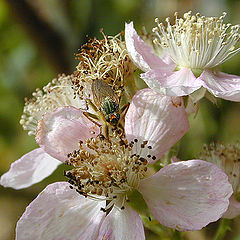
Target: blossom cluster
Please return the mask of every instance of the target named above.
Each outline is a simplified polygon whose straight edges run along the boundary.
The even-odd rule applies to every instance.
[[[70,165],[71,169],[63,172],[67,182],[59,182],[48,185],[30,204],[17,223],[16,232],[16,240],[46,239],[79,240],[118,240],[145,239],[144,228],[154,220],[167,227],[180,231],[199,230],[222,217],[233,218],[240,214],[240,205],[238,201],[240,169],[240,151],[239,144],[206,146],[198,159],[182,161],[177,158],[168,157],[171,151],[190,128],[188,119],[189,109],[186,105],[186,99],[195,106],[207,93],[230,101],[240,101],[240,77],[220,72],[215,68],[240,51],[235,46],[239,40],[239,25],[224,24],[225,13],[219,17],[206,17],[188,12],[181,18],[175,13],[175,24],[171,24],[168,17],[165,25],[156,19],[157,27],[153,29],[156,38],[144,35],[144,40],[138,35],[131,22],[125,26],[125,38],[120,34],[113,37],[103,35],[103,39],[90,39],[88,43],[84,44],[77,55],[79,62],[73,75],[60,75],[41,90],[37,89],[33,94],[33,98],[26,100],[20,123],[29,134],[34,136],[39,147],[23,156],[12,164],[9,171],[1,176],[1,186],[19,189],[28,187],[46,178],[61,164]],[[143,70],[139,76],[137,69]]]

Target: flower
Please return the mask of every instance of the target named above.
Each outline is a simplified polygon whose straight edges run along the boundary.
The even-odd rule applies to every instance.
[[[24,110],[20,122],[24,129],[27,130],[29,135],[36,135],[36,140],[40,147],[26,154],[12,164],[9,171],[1,176],[0,184],[6,187],[12,187],[16,189],[26,188],[50,175],[61,163],[67,160],[67,154],[77,148],[79,139],[85,140],[85,139],[99,134],[99,129],[94,123],[84,116],[84,112],[96,113],[92,109],[88,109],[87,100],[93,100],[92,85],[93,81],[97,79],[101,79],[110,86],[118,97],[124,92],[125,81],[133,72],[135,67],[128,56],[125,44],[121,39],[120,34],[114,37],[110,37],[103,34],[104,39],[100,40],[94,39],[83,45],[81,51],[77,56],[80,62],[75,73],[68,76],[62,75],[55,79],[46,86],[42,90],[38,89],[32,94],[34,98],[26,99]],[[45,138],[41,136],[46,127],[50,127],[54,129],[52,135]],[[52,121],[52,115],[55,115],[55,121]],[[91,133],[85,130],[91,128]],[[51,138],[54,134],[54,139]],[[58,135],[58,139],[55,135]]]
[[[107,36],[102,33],[104,38],[100,40],[95,38],[93,39],[89,39],[89,41],[81,47],[80,52],[76,55],[79,62],[77,66],[74,74],[73,87],[75,94],[82,99],[90,98],[92,94],[91,91],[91,85],[94,80],[100,79],[109,85],[116,92],[120,95],[123,89],[127,87],[129,80],[131,83],[132,74],[136,68],[130,59],[126,48],[125,43],[121,38],[122,32],[115,36]]]
[[[232,75],[217,71],[216,67],[226,61],[240,51],[235,46],[239,41],[239,25],[231,26],[233,25],[222,23],[226,13],[219,17],[206,17],[199,14],[193,15],[189,12],[184,14],[184,18],[179,18],[177,12],[175,15],[175,24],[171,25],[169,17],[166,19],[167,25],[166,27],[156,19],[158,27],[153,29],[156,35],[155,43],[155,47],[164,49],[165,53],[161,58],[156,55],[151,47],[147,45],[137,34],[132,23],[126,24],[125,33],[125,39],[128,52],[132,59],[138,67],[146,73],[141,74],[141,78],[147,83],[150,88],[170,96],[183,96],[188,95],[203,87],[215,96],[232,101],[240,101],[240,80],[239,76]]]
[[[74,81],[74,75],[66,75],[62,74],[58,78],[54,79],[45,86],[44,85],[43,90],[37,89],[32,94],[33,98],[29,99],[25,98],[25,104],[22,117],[21,118],[20,123],[23,127],[24,130],[27,130],[29,135],[35,135],[38,122],[42,117],[46,113],[51,112],[60,107],[67,106],[72,106],[76,108],[82,108],[84,103],[84,102],[79,100],[79,99],[74,97],[74,92],[72,88],[72,81]]]
[[[239,198],[240,190],[240,145],[237,141],[237,143],[224,145],[222,144],[210,144],[209,146],[205,145],[203,150],[200,155],[201,159],[203,159],[216,165],[219,167],[226,173],[233,188],[233,194],[230,199],[230,202],[228,210],[224,213],[223,217],[226,218],[234,218],[239,215],[240,215],[240,203],[237,199]]]
[[[142,221],[138,213],[130,207],[131,199],[131,193],[136,190],[141,194],[153,216],[163,225],[180,230],[195,230],[200,229],[209,223],[218,219],[228,207],[228,199],[233,192],[225,174],[215,165],[202,160],[192,160],[169,164],[152,176],[148,170],[148,164],[159,159],[164,153],[168,149],[185,134],[189,127],[186,113],[181,99],[163,96],[150,89],[145,89],[138,92],[134,97],[125,118],[125,133],[118,129],[112,132],[107,139],[100,135],[79,142],[79,148],[68,155],[67,163],[75,168],[65,173],[71,185],[64,182],[55,183],[50,185],[29,205],[17,224],[16,235],[18,240],[39,239],[99,239],[117,239],[121,240],[134,239],[145,239]],[[52,134],[53,129],[46,121],[41,138],[46,139],[50,136],[58,138],[58,135]],[[55,152],[55,148],[57,141],[50,141],[56,143],[50,146]],[[52,122],[59,116],[52,114]],[[42,141],[48,145],[48,141]]]
[[[5,187],[11,187],[16,189],[20,189],[28,187],[42,180],[48,176],[61,164],[67,159],[66,154],[77,148],[80,137],[84,139],[95,135],[91,134],[86,136],[84,134],[86,128],[90,128],[98,134],[98,130],[92,122],[83,116],[83,112],[77,109],[81,108],[85,103],[78,98],[74,98],[74,92],[71,87],[71,84],[73,77],[72,75],[68,76],[63,75],[56,79],[55,79],[41,90],[37,89],[37,91],[33,93],[33,98],[25,102],[24,113],[20,121],[24,129],[29,131],[29,135],[36,135],[36,140],[40,147],[24,155],[19,159],[12,163],[9,171],[2,175],[0,180],[0,184]],[[49,121],[55,126],[52,126],[56,131],[56,127],[62,124],[61,132],[58,132],[59,136],[56,152],[48,151],[48,147],[42,147],[42,142],[37,140],[42,131],[36,129],[38,125],[42,125],[42,121]],[[57,122],[53,122],[48,118],[52,114],[59,115]]]

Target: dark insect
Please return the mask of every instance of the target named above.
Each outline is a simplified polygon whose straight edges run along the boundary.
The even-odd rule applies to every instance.
[[[96,114],[94,114],[86,112],[84,114],[92,121],[103,128],[103,133],[105,137],[108,137],[109,125],[112,127],[118,127],[120,123],[119,122],[121,114],[125,111],[125,115],[129,105],[129,104],[124,105],[120,110],[119,106],[120,102],[120,98],[108,84],[103,81],[99,79],[95,79],[97,80],[94,80],[91,87],[92,87],[93,99],[94,103],[89,99],[87,100],[87,104],[90,105]],[[100,121],[100,125],[96,121]]]
[[[94,102],[100,111],[104,114],[105,120],[113,126],[117,125],[120,118],[119,109],[119,99],[116,95],[113,90],[108,84],[103,81],[99,79],[96,79],[92,84],[92,90]]]

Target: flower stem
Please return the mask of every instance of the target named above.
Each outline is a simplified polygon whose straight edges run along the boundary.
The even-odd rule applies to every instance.
[[[182,233],[176,230],[173,232],[173,236],[172,234],[173,238],[171,239],[176,240],[182,240],[183,239],[181,234]]]
[[[221,220],[216,233],[214,237],[214,240],[222,240],[226,234],[227,231],[231,230],[230,226],[229,226],[231,221],[228,219],[221,219]]]

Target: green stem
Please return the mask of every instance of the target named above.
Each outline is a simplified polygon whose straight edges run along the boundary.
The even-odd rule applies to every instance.
[[[173,240],[182,240],[182,236],[180,232],[176,230],[173,232]]]
[[[162,238],[164,237],[166,233],[160,224],[155,220],[151,220],[150,222],[149,218],[148,218],[145,216],[141,216],[142,219],[145,227],[150,230],[154,233]]]
[[[216,233],[214,237],[214,240],[222,240],[226,234],[227,232],[227,231],[231,230],[230,226],[229,226],[231,221],[228,219],[221,219],[221,220]]]

